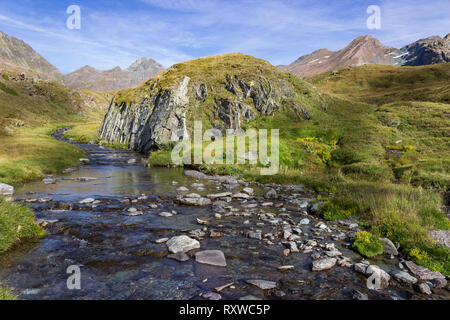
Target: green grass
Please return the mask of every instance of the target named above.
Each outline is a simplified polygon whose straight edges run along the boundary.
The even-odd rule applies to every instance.
[[[1,286],[1,282],[0,284],[0,301],[8,301],[17,300],[17,296],[13,294],[10,290],[5,288]]]
[[[0,167],[0,183],[15,184],[43,178],[45,174],[54,174],[62,171],[63,169],[77,165],[79,159],[84,157],[84,153],[78,148],[72,145],[58,141],[51,137],[50,133],[59,127],[65,127],[66,125],[51,125],[37,128],[21,128],[16,130],[12,135],[4,136],[0,136]]]
[[[401,68],[386,66],[364,66],[345,69],[338,72],[316,76],[309,81],[329,94],[322,93],[298,80],[292,83],[299,94],[298,100],[313,114],[311,120],[303,121],[296,116],[287,99],[275,116],[259,118],[247,124],[247,128],[280,128],[280,172],[273,176],[260,176],[260,165],[204,165],[195,167],[209,174],[229,174],[238,175],[248,180],[266,183],[301,184],[320,192],[333,192],[335,197],[323,207],[321,215],[329,220],[341,219],[352,216],[376,237],[386,237],[401,245],[404,254],[417,262],[450,275],[449,249],[433,243],[428,237],[428,231],[436,229],[449,229],[449,221],[441,211],[442,195],[447,192],[450,184],[449,105],[449,64],[412,68]],[[182,64],[160,75],[161,86],[167,85],[183,73],[215,86],[216,80],[223,76],[221,68],[210,68],[211,64],[218,63],[232,64],[227,68],[231,75],[233,56],[227,56],[224,62],[220,57]],[[163,150],[153,154],[149,161],[152,165],[171,166],[170,150]],[[144,93],[141,89],[123,92],[121,98],[129,101]],[[273,73],[269,76],[278,77],[288,82],[292,79]],[[242,65],[243,57],[238,56],[236,65]],[[373,253],[377,253],[377,248],[372,248]],[[413,255],[421,252],[420,258]]]
[[[26,239],[38,238],[44,236],[44,231],[36,224],[35,219],[34,212],[30,209],[28,207],[8,202],[0,197],[0,254],[8,250],[13,245],[19,241]]]
[[[322,90],[346,99],[378,105],[401,101],[422,101],[450,103],[450,63],[443,63],[434,65],[415,67],[396,67],[384,65],[368,65],[343,69],[336,72],[329,72],[311,77],[308,81]]]

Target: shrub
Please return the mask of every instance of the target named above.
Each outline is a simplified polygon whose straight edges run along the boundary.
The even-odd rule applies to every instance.
[[[319,211],[323,218],[330,221],[337,220],[343,220],[348,218],[356,213],[358,209],[357,204],[351,200],[347,199],[339,198],[335,198],[328,201],[323,205],[321,206]]]
[[[355,151],[347,149],[337,149],[331,152],[331,160],[336,163],[339,164],[343,165],[347,165],[362,161],[362,159],[357,155]]]
[[[353,246],[359,253],[367,257],[373,257],[381,254],[384,252],[383,245],[377,237],[369,232],[363,231],[356,234],[354,241]]]

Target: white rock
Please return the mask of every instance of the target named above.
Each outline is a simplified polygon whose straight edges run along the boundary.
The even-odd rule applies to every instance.
[[[173,253],[186,252],[196,249],[200,249],[200,244],[197,240],[190,238],[185,235],[181,235],[183,236],[177,236],[172,238],[168,241],[167,242],[168,250]]]
[[[195,256],[196,262],[201,264],[212,265],[210,266],[226,267],[227,265],[226,260],[223,252],[219,250],[208,250],[206,251],[201,251],[196,253]]]
[[[325,259],[317,260],[313,262],[312,271],[320,271],[327,270],[332,268],[336,265],[337,259],[333,258],[327,258]]]
[[[89,204],[94,202],[96,200],[92,198],[87,198],[79,202],[81,204]]]
[[[0,183],[0,196],[12,196],[14,193],[14,187],[11,186],[6,184]]]

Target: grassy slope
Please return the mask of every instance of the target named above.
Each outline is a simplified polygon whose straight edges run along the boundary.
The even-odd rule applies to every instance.
[[[358,220],[379,236],[386,236],[401,244],[404,252],[417,262],[450,275],[449,249],[434,244],[428,239],[427,232],[433,229],[450,229],[449,221],[440,210],[442,199],[439,192],[445,192],[449,185],[449,173],[448,123],[446,114],[450,114],[450,106],[444,102],[448,101],[447,65],[429,67],[397,69],[393,67],[375,66],[352,68],[337,74],[350,73],[348,85],[352,87],[337,94],[335,88],[341,88],[341,82],[333,83],[323,80],[333,76],[329,74],[316,77],[311,82],[330,94],[322,94],[302,81],[292,79],[304,104],[314,113],[311,121],[300,121],[287,104],[274,117],[263,117],[251,123],[247,127],[266,128],[280,128],[280,152],[281,168],[280,173],[274,176],[261,176],[256,166],[201,166],[200,169],[212,174],[239,174],[248,179],[264,182],[293,183],[303,183],[320,191],[334,192],[337,200],[333,202],[332,211],[327,216],[333,218],[343,218],[343,209],[338,205],[349,202],[357,208],[353,213]],[[232,74],[233,56],[227,56],[227,62],[221,56],[189,62],[167,70],[162,82],[165,86],[185,75],[195,76],[194,70],[201,72],[200,79],[214,83],[226,73]],[[170,165],[170,148],[153,154],[148,163],[155,165]],[[236,73],[253,73],[257,68],[270,68],[261,61],[262,66],[246,64],[238,57]],[[434,102],[395,102],[404,98],[413,99],[424,97]],[[137,92],[129,89],[122,97],[126,101]],[[292,81],[283,74],[273,72],[273,76]],[[352,77],[362,77],[363,81],[355,81]],[[405,80],[408,84],[405,90],[403,85]],[[375,73],[370,67],[380,71]],[[422,187],[434,187],[429,190]],[[213,69],[210,64],[217,64]]]
[[[57,83],[40,81],[36,82],[29,79],[18,81],[11,80],[17,76],[17,70],[4,67],[0,80],[0,183],[17,184],[36,179],[43,178],[45,174],[54,174],[61,171],[65,168],[76,165],[83,154],[81,150],[71,145],[57,141],[51,137],[50,133],[58,128],[84,123],[87,119],[100,119],[101,110],[94,106],[106,102],[102,96],[98,96],[88,92],[78,92],[68,89]],[[32,211],[25,207],[18,206],[0,199],[0,253],[6,251],[16,242],[26,238],[42,237],[43,230],[36,225]],[[15,127],[17,123],[25,125],[20,127]],[[4,295],[6,291],[1,291],[0,295]]]

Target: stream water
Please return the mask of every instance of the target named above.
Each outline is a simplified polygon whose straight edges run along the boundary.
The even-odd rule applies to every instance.
[[[393,282],[388,289],[376,291],[367,289],[367,278],[348,267],[336,266],[329,271],[311,272],[312,255],[301,252],[285,256],[286,245],[280,239],[285,224],[298,225],[300,220],[308,218],[311,223],[302,226],[298,242],[303,243],[313,239],[321,244],[332,243],[353,262],[364,260],[349,248],[348,236],[353,231],[337,224],[328,224],[332,232],[320,233],[315,227],[320,220],[308,214],[280,210],[276,205],[289,198],[311,199],[314,194],[300,189],[277,189],[285,195],[271,204],[262,197],[268,190],[263,186],[254,186],[255,197],[244,201],[230,198],[226,207],[207,206],[203,207],[180,205],[177,201],[178,188],[183,186],[200,195],[229,191],[230,187],[214,180],[199,180],[184,175],[182,170],[174,169],[146,168],[141,156],[131,152],[92,145],[78,144],[85,152],[90,162],[69,173],[56,177],[56,183],[47,185],[42,182],[29,183],[17,190],[15,198],[33,208],[40,223],[45,226],[47,236],[39,241],[22,243],[0,258],[0,282],[14,289],[21,299],[200,299],[207,293],[219,291],[221,299],[239,299],[243,297],[266,299],[352,299],[354,290],[367,294],[370,299],[449,299],[449,291],[436,290],[432,296],[418,294],[410,287]],[[215,267],[197,263],[194,258],[182,263],[166,256],[170,253],[164,243],[157,243],[158,239],[184,235],[199,239],[203,250],[221,250],[225,255],[228,267]],[[67,286],[67,268],[73,265],[81,266],[81,290],[69,290]],[[253,279],[276,281],[277,289],[263,290],[246,282]],[[398,260],[380,259],[374,262],[388,271],[397,270]],[[273,241],[248,238],[248,232],[258,230]],[[294,266],[294,270],[281,272],[278,267],[287,265]],[[130,213],[129,208],[134,208],[143,215],[134,216]],[[80,204],[85,198],[93,198],[97,202]],[[199,225],[197,219],[209,221],[209,226]],[[160,217],[161,212],[174,213],[171,217]],[[233,283],[222,290],[214,289]],[[61,131],[55,137],[63,140]]]

